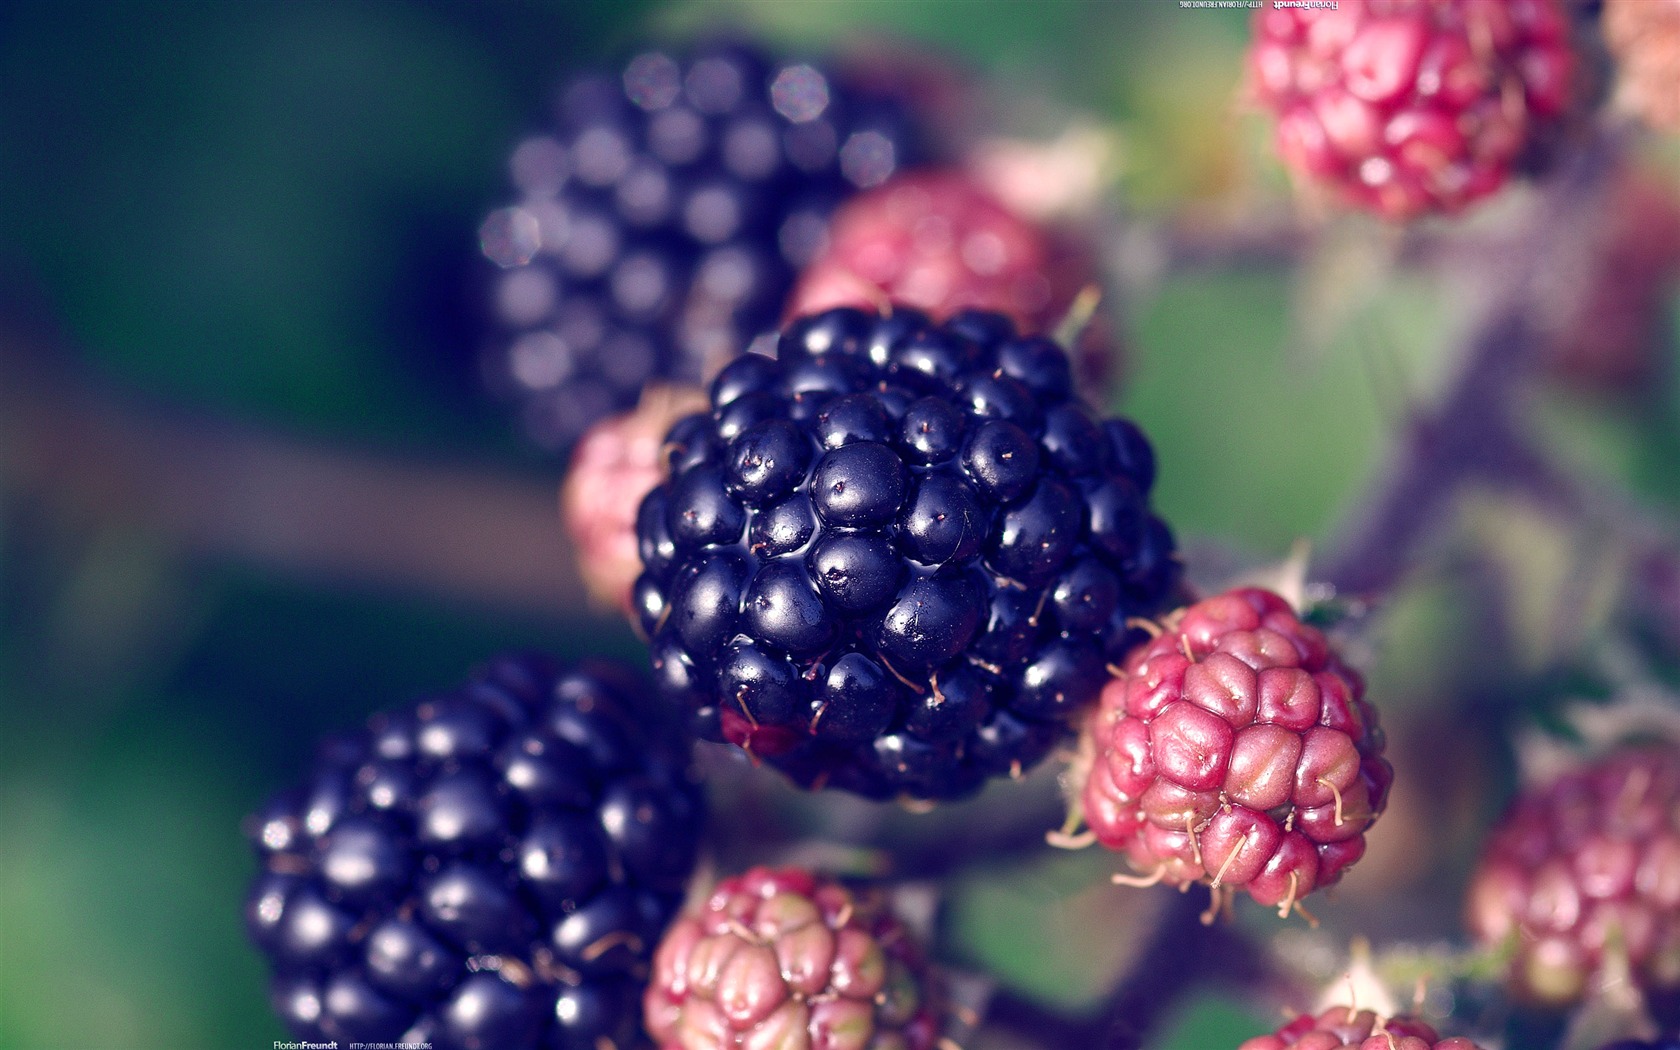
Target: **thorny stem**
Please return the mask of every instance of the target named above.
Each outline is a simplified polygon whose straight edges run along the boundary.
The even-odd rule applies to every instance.
[[[955,826],[923,836],[912,843],[905,843],[894,851],[892,869],[896,877],[910,879],[938,879],[966,869],[978,861],[991,863],[1007,858],[1020,858],[1039,854],[1045,843],[1045,829],[1060,819],[1060,813],[1049,807],[1042,809],[1034,807],[1017,819],[989,822],[983,821]]]
[[[1105,1050],[1139,1050],[1186,995],[1205,983],[1217,982],[1239,986],[1257,985],[1269,977],[1261,953],[1236,925],[1225,923],[1206,925],[1200,919],[1205,908],[1201,889],[1175,896],[1150,942],[1137,957],[1143,961],[1124,977],[1107,1000],[1102,1028],[1087,1042],[1051,1045],[1097,1046]]]
[[[1582,147],[1554,174],[1533,210],[1534,222],[1509,255],[1509,269],[1491,290],[1484,318],[1469,333],[1460,350],[1460,370],[1435,407],[1414,411],[1371,490],[1358,502],[1363,513],[1343,526],[1341,539],[1317,575],[1344,592],[1364,594],[1388,590],[1411,569],[1419,550],[1442,524],[1453,496],[1467,481],[1478,480],[1504,487],[1553,474],[1550,468],[1516,425],[1518,401],[1556,310],[1558,275],[1572,273],[1594,242],[1587,229],[1596,218],[1592,204],[1603,191],[1620,146],[1620,135],[1607,130]]]
[[[1259,950],[1232,924],[1203,925],[1199,917],[1204,909],[1204,896],[1198,891],[1188,894],[1174,894],[1159,927],[1138,957],[1141,961],[1116,985],[1099,1012],[1082,1016],[1059,1011],[1001,988],[988,1003],[987,1024],[1038,1046],[1100,1048],[1104,1050],[1139,1050],[1190,991],[1207,981],[1251,986],[1268,978]]]

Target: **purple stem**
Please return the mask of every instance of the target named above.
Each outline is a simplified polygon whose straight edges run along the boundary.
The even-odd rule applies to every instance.
[[[1620,136],[1605,131],[1573,153],[1551,177],[1532,213],[1532,224],[1511,253],[1506,273],[1496,282],[1482,321],[1470,332],[1460,351],[1460,371],[1434,407],[1417,410],[1399,435],[1387,461],[1316,575],[1341,591],[1367,595],[1389,590],[1412,569],[1421,551],[1447,519],[1452,500],[1465,483],[1477,479],[1498,486],[1523,485],[1526,478],[1553,474],[1516,423],[1536,357],[1548,337],[1547,320],[1557,316],[1558,275],[1573,273],[1593,245],[1589,227],[1619,150]]]

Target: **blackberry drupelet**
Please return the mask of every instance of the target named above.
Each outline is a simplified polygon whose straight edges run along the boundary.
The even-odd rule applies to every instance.
[[[655,945],[679,905],[694,862],[703,803],[679,748],[640,733],[622,681],[603,668],[565,672],[542,656],[499,656],[462,686],[371,720],[365,733],[329,744],[308,781],[275,797],[251,824],[261,868],[247,900],[249,934],[272,963],[274,1005],[293,1034],[307,1040],[430,1042],[435,1048],[594,1050],[637,1043],[640,996]]]
[[[905,924],[890,910],[882,892],[855,891],[832,879],[798,869],[757,868],[721,882],[701,907],[674,922],[658,949],[644,1001],[646,1028],[661,1050],[728,1050],[732,1048],[934,1050],[941,1028],[937,983]]]
[[[671,478],[642,501],[637,525],[645,567],[633,596],[664,696],[690,713],[701,736],[740,745],[808,787],[832,786],[870,797],[950,798],[974,791],[990,776],[1017,773],[1042,759],[1061,735],[1070,715],[1096,697],[1113,663],[1141,636],[1131,622],[1160,610],[1179,579],[1171,534],[1147,506],[1155,465],[1145,436],[1127,420],[1095,421],[1072,397],[1068,358],[1051,340],[1020,336],[1002,315],[963,310],[941,325],[906,307],[880,317],[841,307],[794,321],[778,338],[776,358],[750,353],[731,363],[711,386],[712,412],[679,421],[667,438]]]
[[[657,50],[636,56],[617,77],[593,76],[573,82],[560,100],[554,126],[521,142],[510,160],[517,201],[490,214],[480,229],[481,251],[499,268],[490,297],[497,331],[485,362],[491,384],[522,405],[524,430],[539,446],[566,449],[598,418],[629,408],[649,381],[699,383],[775,323],[796,271],[822,246],[829,212],[854,189],[878,185],[914,153],[907,114],[895,99],[854,90],[809,63],[774,63],[746,46],[721,43],[682,60]]]

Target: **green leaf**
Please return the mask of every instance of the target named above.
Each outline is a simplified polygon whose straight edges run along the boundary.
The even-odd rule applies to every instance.
[[[956,883],[949,900],[949,919],[958,951],[1002,982],[1029,997],[1072,1010],[1095,1004],[1122,973],[1133,964],[1156,924],[1170,892],[1144,891],[1112,885],[1107,877],[1117,868],[1117,858],[1109,851],[1094,848],[1078,853],[1049,852],[1033,863],[973,873]]]
[[[1275,1031],[1282,1018],[1269,1019],[1259,1015],[1247,1004],[1227,996],[1215,994],[1202,994],[1193,997],[1180,1009],[1158,1038],[1150,1043],[1150,1050],[1208,1050],[1212,1048],[1235,1047],[1245,1039]]]

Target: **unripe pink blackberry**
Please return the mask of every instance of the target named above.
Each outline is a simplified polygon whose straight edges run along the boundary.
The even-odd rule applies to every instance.
[[[1624,749],[1587,768],[1569,773],[1543,788],[1521,795],[1498,823],[1473,874],[1467,896],[1467,923],[1478,941],[1511,951],[1509,983],[1521,998],[1564,1005],[1584,997],[1613,953],[1623,953],[1634,980],[1647,990],[1680,990],[1680,751],[1671,746]]]
[[[1453,212],[1500,187],[1538,125],[1560,115],[1569,104],[1574,66],[1567,15],[1560,0],[1343,0],[1332,9],[1264,6],[1257,15],[1248,73],[1254,97],[1277,116],[1276,147],[1295,175],[1322,184],[1352,204],[1395,221],[1430,212]]]
[[[805,270],[787,304],[788,316],[812,313],[843,305],[873,309],[887,301],[913,306],[939,319],[967,307],[1006,314],[1025,332],[1045,332],[1066,313],[1078,292],[1092,280],[1092,263],[1069,249],[1042,227],[1016,214],[965,173],[946,169],[924,169],[903,174],[842,204],[830,224],[827,247]]]
[[[931,1050],[941,1033],[927,968],[904,924],[889,910],[882,895],[854,891],[836,881],[798,869],[758,868],[721,882],[701,908],[672,924],[656,952],[653,975],[644,997],[645,1025],[660,1050]]]
[[[1605,0],[1602,17],[1606,42],[1616,61],[1618,72],[1618,93],[1621,102],[1654,127],[1680,132],[1680,0]]]
[[[1239,889],[1286,915],[1311,891],[1335,882],[1365,851],[1364,833],[1384,807],[1393,773],[1382,753],[1384,741],[1374,710],[1363,698],[1363,679],[1339,661],[1318,629],[1302,624],[1284,598],[1259,588],[1240,588],[1202,601],[1165,617],[1159,636],[1131,653],[1087,720],[1084,752],[1091,758],[1081,797],[1083,815],[1097,841],[1124,854],[1140,878],[1115,880],[1210,885],[1218,907]]]
[[[1480,1050],[1477,1044],[1468,1039],[1458,1037],[1441,1039],[1434,1029],[1423,1022],[1403,1017],[1383,1018],[1368,1010],[1357,1010],[1347,1007],[1333,1007],[1316,1016],[1302,1015],[1270,1035],[1252,1038],[1241,1044],[1238,1050]]]
[[[631,607],[631,589],[642,568],[636,531],[636,513],[644,497],[666,479],[667,468],[660,454],[668,430],[680,417],[707,408],[706,396],[697,388],[669,386],[648,388],[636,409],[602,420],[588,429],[573,451],[559,499],[562,523],[576,550],[580,572],[592,598],[629,615]]]

